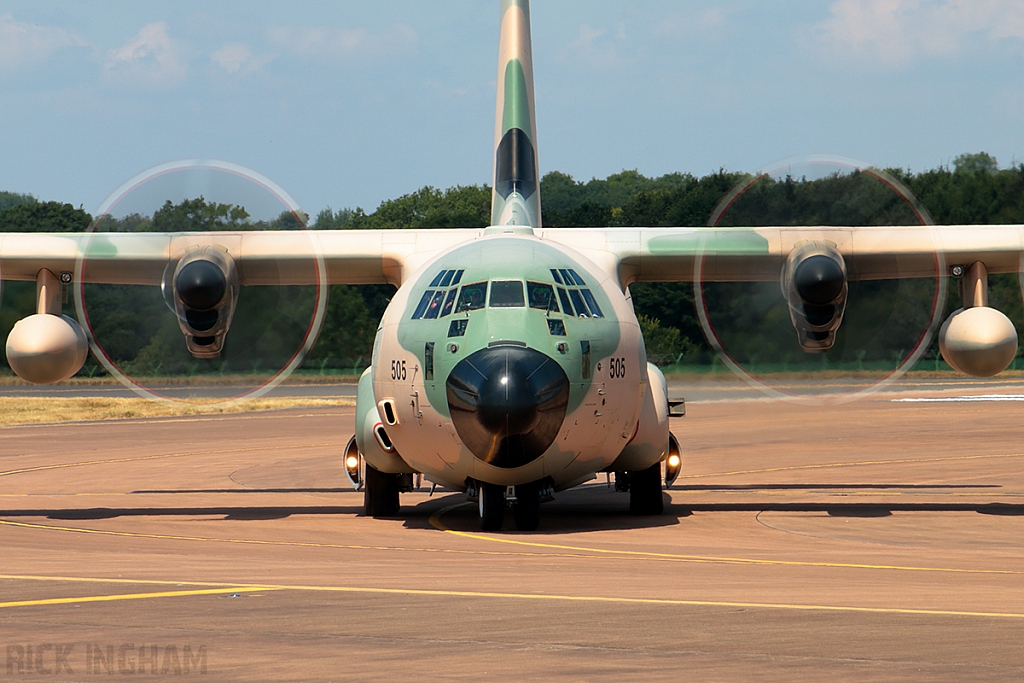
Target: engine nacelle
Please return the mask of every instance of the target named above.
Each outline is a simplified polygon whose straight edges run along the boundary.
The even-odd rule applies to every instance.
[[[939,332],[939,346],[942,357],[952,368],[969,375],[983,377],[996,375],[1007,367],[1016,355],[1018,340],[1016,331],[1012,323],[1001,311],[985,306],[955,310],[942,325]]]
[[[163,291],[178,318],[179,326],[185,336],[188,349],[196,358],[214,358],[220,355],[234,313],[239,291],[237,270],[233,259],[223,250],[217,247],[203,247],[187,254],[179,260],[173,270],[168,270],[163,282]]]
[[[814,353],[826,352],[832,347],[845,310],[848,289],[845,262],[837,248],[831,242],[807,242],[795,247],[788,256],[781,273],[781,287],[788,304],[792,323],[797,333],[799,342],[804,351]]]
[[[35,384],[50,384],[70,378],[83,366],[88,354],[88,343],[85,333],[76,321],[66,316],[49,314],[35,314],[18,321],[9,334],[6,345],[6,357],[11,368],[22,379]]]

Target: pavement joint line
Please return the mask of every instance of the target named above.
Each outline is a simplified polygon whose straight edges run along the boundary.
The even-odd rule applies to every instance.
[[[228,588],[240,586],[251,586],[255,584],[226,581],[218,582],[187,581],[159,579],[134,579],[119,577],[89,577],[54,575],[7,574],[0,574],[0,580],[23,581],[57,582],[97,583],[140,585],[195,586],[218,588]]]
[[[199,451],[190,451],[162,454],[153,454],[145,456],[139,456],[53,464],[36,466],[4,471],[0,471],[0,477],[32,472],[107,464],[112,464],[204,455],[221,455],[231,453],[238,453],[273,450],[290,450],[336,446],[341,446],[339,442],[323,443],[267,446]]]
[[[283,410],[297,410],[311,406],[300,406],[292,408],[259,410],[225,414],[219,413],[206,416],[152,417],[137,417],[55,421],[47,422],[28,422],[0,423],[0,430],[39,427],[90,426],[98,426],[115,424],[131,421],[135,423],[154,424],[221,421],[244,419],[293,419],[297,417],[311,417],[330,416],[349,413],[334,413],[307,412],[299,415],[293,414],[279,414]],[[341,409],[354,409],[353,405],[323,406]]]
[[[170,540],[227,543],[247,545],[258,545],[357,550],[416,552],[462,555],[535,557],[542,558],[566,558],[605,559],[592,555],[540,552],[516,552],[439,548],[362,545],[252,539],[241,539],[136,533],[120,531],[38,524],[8,520],[0,520],[0,526],[9,526],[23,528],[133,538],[146,538],[160,540]]]
[[[1019,619],[1024,619],[1024,613],[918,608],[880,607],[761,602],[726,601],[612,596],[595,596],[478,591],[350,586],[327,586],[280,584],[236,584],[229,587],[177,591],[43,599],[0,603],[0,608],[82,603],[207,595],[218,595],[247,592],[291,591],[304,592],[329,592],[438,597],[453,597],[619,604],[734,608],[776,610],[909,615],[907,616],[938,616]]]
[[[793,560],[774,560],[721,556],[709,556],[618,550],[504,539],[474,533],[452,530],[440,521],[440,516],[451,510],[469,504],[464,502],[445,507],[430,517],[429,523],[442,532],[466,538],[533,548],[568,551],[563,553],[541,552],[515,552],[395,546],[380,546],[252,539],[223,538],[140,533],[32,523],[0,519],[0,526],[120,537],[199,542],[213,542],[246,545],[280,546],[350,550],[367,550],[503,556],[515,556],[541,558],[599,559],[624,559],[649,561],[766,566],[780,566],[944,573],[976,575],[1020,575],[1024,572],[1014,570],[928,567],[897,565],[877,565],[862,563],[813,562]]]
[[[206,595],[213,595],[278,590],[274,588],[247,586],[230,586],[232,587],[197,589],[178,591],[169,591],[146,593],[120,594],[38,599],[18,601],[0,602],[0,609],[6,608],[68,604],[161,598]]]
[[[911,464],[1007,458],[1019,458],[1024,457],[1024,453],[1006,453],[1002,454],[984,454],[927,458],[914,458],[868,461],[860,461],[841,463],[826,463],[807,465],[785,466],[735,471],[691,474],[686,475],[680,474],[676,480],[742,475],[747,474],[757,474],[788,471],[822,469],[899,464]]]
[[[748,565],[855,569],[968,574],[1020,575],[1024,573],[1016,570],[925,567],[898,565],[877,565],[861,563],[814,562],[791,560],[773,560],[719,556],[706,556],[607,549],[536,542],[507,538],[499,538],[477,533],[458,531],[448,528],[440,519],[443,514],[470,503],[458,503],[444,508],[430,517],[429,522],[440,531],[460,537],[499,543],[541,548],[545,548],[642,559],[646,558],[685,562]]]

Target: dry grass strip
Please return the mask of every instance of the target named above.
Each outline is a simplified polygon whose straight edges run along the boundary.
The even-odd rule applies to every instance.
[[[185,400],[172,403],[154,401],[143,398],[103,398],[81,397],[60,398],[46,397],[0,397],[0,425],[137,418],[236,413],[254,411],[279,410],[288,408],[354,406],[354,400],[350,398],[259,398],[243,402],[231,403],[194,400]]]

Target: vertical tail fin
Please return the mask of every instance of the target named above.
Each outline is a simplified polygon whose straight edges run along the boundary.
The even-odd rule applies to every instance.
[[[497,99],[495,133],[495,163],[492,190],[492,225],[523,225],[541,228],[539,173],[537,159],[533,71],[530,26],[529,0],[502,0],[497,89]]]

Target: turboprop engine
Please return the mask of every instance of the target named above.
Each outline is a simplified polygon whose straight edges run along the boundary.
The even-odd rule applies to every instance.
[[[968,375],[984,377],[996,375],[1007,367],[1016,355],[1018,344],[1017,333],[1011,321],[1001,311],[988,307],[987,282],[987,269],[980,260],[966,270],[961,281],[964,307],[953,312],[940,328],[939,337],[939,346],[942,357],[953,368]]]
[[[162,284],[164,294],[178,319],[179,326],[185,337],[188,349],[196,358],[214,358],[220,355],[233,315],[238,297],[239,288],[237,271],[234,261],[227,252],[217,247],[209,246],[200,248],[187,254],[179,260],[173,270],[169,267]]]
[[[56,276],[50,270],[42,269],[37,276],[37,313],[17,322],[9,334],[6,345],[6,354],[9,365],[18,376],[29,382],[37,384],[49,384],[69,378],[81,369],[88,355],[88,343],[85,333],[76,321],[61,314],[62,295],[61,286]]]
[[[781,282],[782,291],[787,300],[792,323],[797,333],[799,342],[804,351],[814,353],[826,352],[832,347],[845,310],[848,289],[845,262],[835,245],[829,242],[806,242],[796,246],[790,253],[782,269]]]

